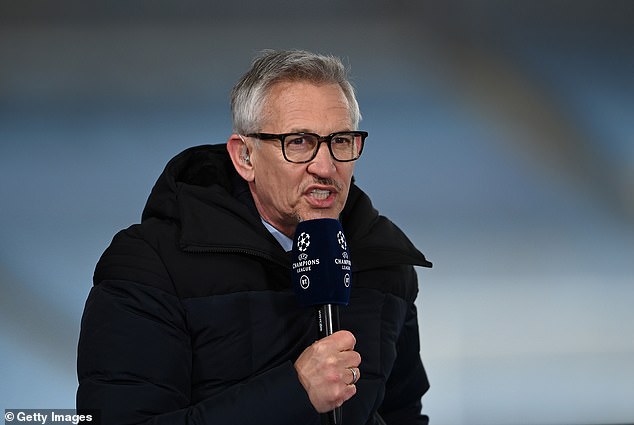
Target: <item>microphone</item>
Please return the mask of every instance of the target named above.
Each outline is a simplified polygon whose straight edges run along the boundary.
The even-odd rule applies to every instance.
[[[339,316],[339,305],[348,305],[350,296],[351,278],[352,274],[348,248],[341,224],[338,220],[326,218],[302,221],[298,224],[293,242],[292,259],[292,282],[300,303],[305,306],[314,306],[317,311],[317,323],[319,338],[323,338],[332,334],[340,329]],[[338,425],[342,424],[341,407],[322,415],[322,424]]]

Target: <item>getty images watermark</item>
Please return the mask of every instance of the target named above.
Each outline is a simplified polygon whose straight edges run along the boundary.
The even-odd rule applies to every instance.
[[[93,410],[89,411],[79,412],[73,409],[5,409],[5,425],[26,423],[33,424],[44,424],[65,425],[69,424],[76,425],[85,424],[96,425],[100,425],[100,418],[99,411]]]

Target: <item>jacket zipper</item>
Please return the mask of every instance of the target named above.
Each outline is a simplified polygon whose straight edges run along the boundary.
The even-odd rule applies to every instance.
[[[189,253],[228,254],[237,254],[248,255],[264,259],[277,264],[283,267],[290,269],[290,265],[289,261],[281,259],[260,251],[241,248],[208,247],[206,246],[188,245],[180,247],[182,250]]]

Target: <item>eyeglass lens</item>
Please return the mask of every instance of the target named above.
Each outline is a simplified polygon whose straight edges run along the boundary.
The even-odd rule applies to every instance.
[[[305,161],[310,159],[318,148],[320,138],[312,134],[291,134],[284,138],[284,146],[287,159],[291,161]],[[330,145],[331,151],[336,160],[347,161],[353,160],[359,157],[362,145],[362,136],[357,133],[336,133],[330,140]]]

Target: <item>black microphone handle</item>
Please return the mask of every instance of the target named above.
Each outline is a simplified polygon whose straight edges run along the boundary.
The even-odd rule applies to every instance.
[[[326,304],[317,307],[317,320],[319,335],[319,339],[331,335],[335,332],[340,330],[339,313],[339,306],[336,304]]]
[[[336,304],[326,304],[317,307],[317,319],[319,339],[323,338],[332,334],[340,329],[339,314],[339,306]],[[333,410],[321,415],[321,425],[342,425],[342,407],[337,407]]]

